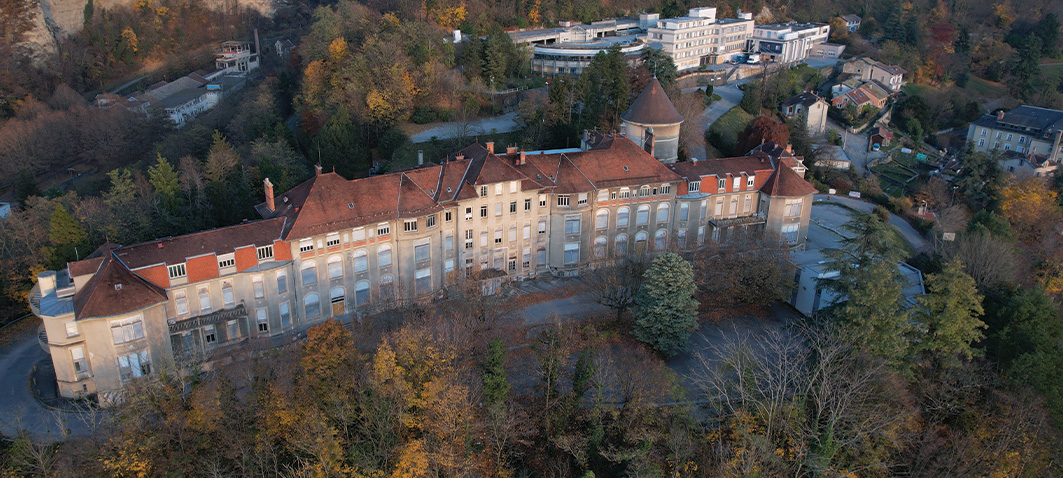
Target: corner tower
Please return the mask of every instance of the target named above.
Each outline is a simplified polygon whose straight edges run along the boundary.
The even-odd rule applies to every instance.
[[[657,79],[653,78],[627,111],[621,115],[623,130],[629,139],[643,148],[663,163],[673,163],[677,160],[680,128],[684,118],[675,108]]]

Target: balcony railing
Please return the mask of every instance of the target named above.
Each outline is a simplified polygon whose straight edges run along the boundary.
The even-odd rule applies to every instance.
[[[204,326],[241,318],[247,318],[247,310],[242,303],[233,308],[221,310],[207,314],[173,322],[169,324],[169,330],[170,334],[190,330]]]

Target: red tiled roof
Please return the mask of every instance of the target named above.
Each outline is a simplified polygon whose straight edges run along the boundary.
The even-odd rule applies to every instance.
[[[104,258],[109,254],[111,250],[120,247],[120,246],[107,240],[100,247],[80,261],[72,262],[68,263],[68,270],[70,277],[76,277],[95,273],[98,269]]]
[[[668,97],[657,78],[653,78],[632,104],[628,110],[621,115],[622,119],[634,123],[645,125],[668,125],[680,123],[684,120],[683,116],[678,112]]]
[[[131,271],[113,254],[109,254],[103,261],[99,271],[74,296],[75,319],[82,320],[97,317],[108,317],[127,313],[166,301],[167,297],[164,290]]]
[[[235,252],[236,248],[253,245],[260,247],[273,244],[279,238],[285,223],[285,218],[261,220],[142,243],[118,248],[113,251],[124,264],[132,269],[137,269],[156,264],[164,263],[171,265],[186,262],[187,258],[208,254],[225,254]]]
[[[638,185],[656,182],[674,182],[682,179],[627,138],[601,135],[589,151],[524,154],[524,164],[520,164],[520,153],[493,155],[483,145],[473,144],[452,155],[442,164],[348,181],[335,173],[321,174],[279,196],[275,201],[278,210],[269,213],[260,205],[256,208],[267,217],[289,219],[281,238],[287,240],[298,239],[399,218],[423,216],[442,209],[441,203],[478,197],[475,186],[521,180],[523,191],[550,188],[559,193],[587,192],[617,185]]]
[[[818,192],[814,187],[798,175],[790,167],[780,166],[761,189],[761,191],[771,196],[782,197],[801,197]]]
[[[674,170],[688,180],[699,180],[703,177],[714,176],[718,178],[737,177],[744,175],[758,175],[773,172],[774,166],[770,159],[764,156],[745,156],[741,157],[702,160],[695,162],[683,162],[670,165]]]

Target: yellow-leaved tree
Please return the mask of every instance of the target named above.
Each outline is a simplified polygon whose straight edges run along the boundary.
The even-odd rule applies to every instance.
[[[1013,182],[1002,189],[1001,193],[1000,208],[1003,215],[1009,222],[1020,240],[1030,243],[1039,241],[1060,220],[1060,208],[1058,204],[1056,192],[1050,189],[1041,178],[1029,178]]]

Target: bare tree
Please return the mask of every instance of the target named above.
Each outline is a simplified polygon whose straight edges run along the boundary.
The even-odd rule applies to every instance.
[[[643,282],[643,275],[648,265],[642,257],[620,258],[601,263],[591,270],[587,275],[584,285],[591,299],[595,302],[611,309],[616,312],[616,320],[621,320],[624,312],[634,306],[636,295]]]
[[[948,260],[958,259],[963,264],[966,271],[976,282],[980,290],[985,290],[999,284],[1011,282],[1016,275],[1016,252],[1013,246],[1008,242],[995,237],[989,233],[981,231],[970,234],[963,234],[955,243],[945,247],[944,254]]]

